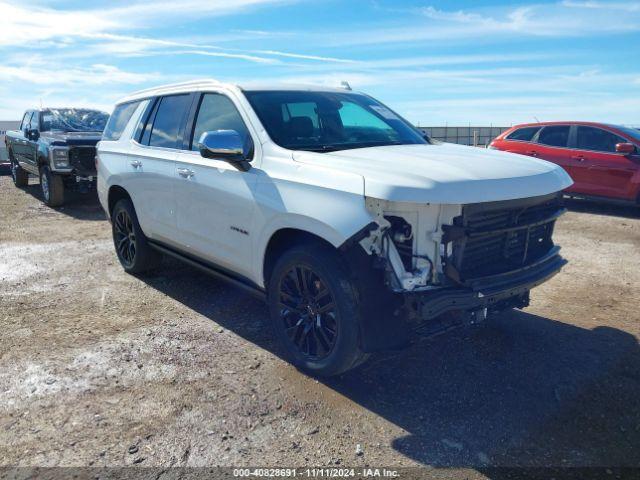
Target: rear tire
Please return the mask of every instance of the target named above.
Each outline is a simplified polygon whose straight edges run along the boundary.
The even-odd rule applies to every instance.
[[[327,246],[307,244],[294,247],[283,254],[276,263],[268,285],[268,301],[274,332],[282,345],[289,361],[296,366],[314,375],[326,377],[338,375],[356,367],[369,357],[360,349],[360,316],[356,286],[336,251]]]
[[[119,260],[122,266],[127,273],[134,274],[142,273],[157,267],[161,262],[162,256],[151,247],[139,224],[135,210],[131,201],[127,199],[122,199],[116,203],[111,213],[112,225],[112,232],[115,249]]]
[[[52,173],[49,167],[45,165],[40,170],[40,181],[44,202],[50,207],[54,207],[61,206],[64,202],[64,185],[62,177]]]
[[[11,162],[11,171],[13,182],[16,187],[24,187],[28,185],[29,176],[28,172],[21,168],[16,160],[14,159],[12,154],[9,155]]]

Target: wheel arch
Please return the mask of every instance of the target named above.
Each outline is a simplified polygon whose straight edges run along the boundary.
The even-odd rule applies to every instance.
[[[45,166],[47,166],[51,167],[50,164],[48,157],[44,155],[41,151],[38,151],[37,158],[37,164],[38,168]]]
[[[109,188],[107,198],[107,204],[109,217],[110,217],[117,202],[123,199],[127,199],[133,201],[127,190],[122,187],[118,185],[114,185]]]
[[[277,230],[272,234],[266,245],[263,256],[261,278],[264,282],[264,286],[267,287],[274,267],[280,256],[288,249],[298,245],[311,244],[322,245],[332,249],[338,250],[332,243],[315,233],[297,228],[285,227]]]

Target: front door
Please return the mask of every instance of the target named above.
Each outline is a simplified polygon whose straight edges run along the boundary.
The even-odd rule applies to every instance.
[[[16,137],[12,145],[12,153],[16,161],[24,167],[26,162],[25,157],[28,144],[27,133],[33,113],[32,111],[27,111],[24,116],[21,124],[20,129],[22,133],[22,136]]]
[[[611,132],[600,128],[589,126],[578,126],[577,129],[574,154],[580,161],[576,169],[581,180],[580,187],[582,193],[589,195],[635,200],[632,187],[631,180],[638,168],[637,157],[627,156],[616,152],[616,144],[629,141]]]
[[[252,138],[240,113],[230,98],[220,93],[203,93],[197,102],[193,130],[185,145],[186,149],[179,152],[175,164],[177,224],[182,243],[191,254],[248,277],[252,276],[252,236],[256,234],[252,229],[255,210],[254,189],[261,171],[257,167],[258,153],[254,150]],[[200,155],[197,143],[202,133],[217,130],[235,130],[245,139],[246,153],[254,156],[253,167],[247,172],[240,171],[226,161],[205,158]]]
[[[30,137],[25,136],[26,140],[26,147],[24,153],[24,161],[30,166],[32,171],[38,171],[38,164],[37,160],[38,150],[38,142],[36,137]],[[35,111],[32,116],[28,127],[28,131],[32,132],[36,131],[40,134],[40,115],[38,111]]]

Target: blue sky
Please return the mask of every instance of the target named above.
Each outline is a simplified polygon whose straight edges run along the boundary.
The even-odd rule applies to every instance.
[[[640,1],[569,0],[548,2],[349,0],[178,0],[51,1],[0,3],[0,120],[18,119],[25,108],[37,106],[92,106],[110,111],[114,101],[128,93],[151,86],[204,77],[240,83],[272,81],[337,85],[343,80],[376,97],[419,125],[467,124],[508,125],[518,122],[569,119],[603,121],[640,126]]]

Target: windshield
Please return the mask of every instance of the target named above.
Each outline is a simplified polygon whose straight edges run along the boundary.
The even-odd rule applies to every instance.
[[[86,132],[103,132],[109,116],[107,113],[95,110],[83,109],[49,109],[42,112],[42,119],[41,126],[42,131]]]
[[[617,129],[631,137],[636,141],[640,142],[640,130],[633,128],[619,126],[615,126]]]
[[[325,152],[385,145],[427,144],[428,142],[417,129],[386,107],[368,96],[357,93],[293,91],[250,91],[245,94],[273,141],[287,149]]]

